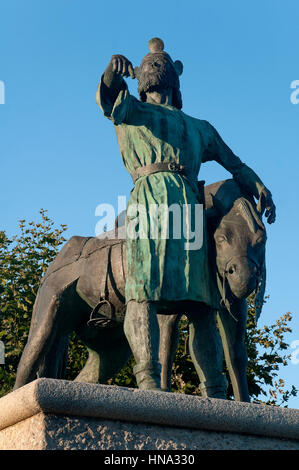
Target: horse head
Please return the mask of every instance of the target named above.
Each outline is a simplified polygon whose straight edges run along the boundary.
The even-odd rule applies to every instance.
[[[266,230],[252,198],[240,194],[232,203],[228,210],[227,200],[219,199],[217,195],[213,195],[213,205],[216,209],[218,214],[218,224],[213,234],[216,251],[216,260],[218,283],[222,299],[227,307],[227,298],[230,294],[237,299],[246,299],[254,290],[256,297],[256,317],[258,318],[261,312],[264,297],[266,276],[265,257],[265,247],[267,238]]]

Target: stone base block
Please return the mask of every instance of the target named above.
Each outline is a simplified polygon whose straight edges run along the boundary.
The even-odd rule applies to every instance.
[[[39,379],[0,399],[0,449],[13,450],[72,449],[117,450],[275,450],[299,450],[299,410],[290,409],[243,403],[162,392],[138,390],[121,387],[90,384],[51,379]]]

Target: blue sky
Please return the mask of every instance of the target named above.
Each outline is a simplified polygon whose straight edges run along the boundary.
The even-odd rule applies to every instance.
[[[195,117],[209,120],[236,154],[255,170],[272,192],[277,208],[277,223],[268,227],[267,261],[268,275],[267,292],[270,296],[260,319],[261,324],[274,323],[285,311],[293,312],[292,334],[287,337],[289,342],[299,340],[297,250],[299,186],[298,139],[299,106],[291,103],[291,82],[299,79],[298,59],[299,43],[299,3],[295,0],[253,0],[246,2],[234,0],[139,1],[51,0],[0,0],[0,78],[5,84],[5,105],[0,105],[0,194],[1,228],[11,235],[16,232],[18,219],[37,220],[39,208],[48,209],[50,217],[58,224],[68,224],[68,235],[93,235],[97,221],[95,210],[99,203],[117,204],[117,195],[129,195],[133,183],[122,165],[112,124],[103,117],[94,100],[97,83],[112,54],[119,53],[127,56],[134,65],[139,65],[147,50],[147,41],[154,36],[163,37],[165,49],[172,57],[184,61],[184,72],[181,78],[184,112]],[[228,177],[228,173],[216,163],[208,163],[202,167],[199,177],[209,183]],[[281,377],[299,388],[299,365],[292,364],[281,370]],[[136,81],[128,80],[131,92],[136,93]],[[288,403],[299,409],[299,397]]]

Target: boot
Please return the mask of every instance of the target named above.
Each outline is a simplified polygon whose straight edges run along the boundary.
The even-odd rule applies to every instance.
[[[199,387],[201,392],[201,396],[204,398],[214,398],[227,399],[227,391],[228,383],[226,377],[223,375],[221,375],[217,378],[208,380],[202,383],[200,383]]]
[[[136,378],[137,384],[139,389],[157,390],[161,390],[160,386],[161,378],[160,380],[161,374],[161,365],[158,363],[144,363],[140,362],[133,368],[133,372]]]
[[[160,334],[155,305],[151,302],[145,302],[129,301],[127,307],[124,325],[124,331],[134,356],[136,364],[133,370],[139,389],[161,390],[161,366],[158,360],[159,350],[159,334]]]

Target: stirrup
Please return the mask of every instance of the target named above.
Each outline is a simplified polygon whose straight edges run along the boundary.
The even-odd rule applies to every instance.
[[[109,300],[102,299],[91,312],[90,318],[87,324],[90,327],[99,329],[108,328],[113,328],[117,327],[119,323],[113,319],[114,313],[114,307]],[[103,310],[102,314],[98,311]]]

